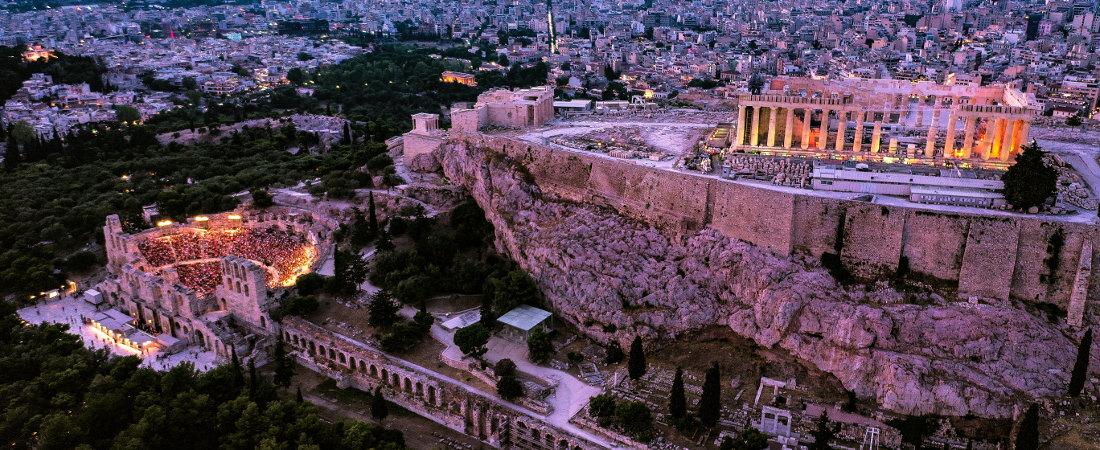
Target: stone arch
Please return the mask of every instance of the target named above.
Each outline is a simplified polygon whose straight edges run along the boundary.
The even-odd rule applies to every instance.
[[[412,393],[412,382],[410,378],[406,377],[405,377],[403,381],[403,388],[406,393]]]
[[[551,433],[547,432],[545,435],[545,440],[544,438],[545,445],[549,448],[553,448],[554,444],[555,438]]]
[[[344,353],[340,352],[338,353],[337,354],[337,358],[341,364],[346,364],[347,360],[347,359]]]
[[[562,439],[558,441],[558,446],[556,447],[560,450],[567,450],[569,446],[568,442],[564,439]]]
[[[428,386],[428,402],[433,405],[437,404],[436,403],[436,390],[434,386]]]
[[[388,383],[389,379],[389,374],[387,369],[383,367],[381,371],[381,376],[383,383],[384,384]],[[372,372],[373,370],[373,365],[372,367]]]
[[[370,375],[373,379],[378,377],[378,372],[377,368],[374,364],[370,364]]]
[[[540,439],[540,434],[538,430],[534,428],[531,428],[530,431],[531,437],[536,441]]]
[[[421,381],[417,381],[415,385],[415,393],[417,397],[422,397],[424,394],[423,389],[423,385]]]

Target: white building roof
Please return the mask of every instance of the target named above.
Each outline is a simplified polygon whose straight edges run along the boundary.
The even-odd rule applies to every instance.
[[[497,321],[517,329],[525,331],[529,331],[551,317],[551,313],[542,309],[527,305],[520,305],[497,319]]]

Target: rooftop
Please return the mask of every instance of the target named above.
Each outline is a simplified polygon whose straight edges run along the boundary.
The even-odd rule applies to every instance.
[[[525,331],[529,331],[546,320],[551,317],[551,313],[542,309],[527,305],[520,305],[497,319],[497,321],[515,328]]]

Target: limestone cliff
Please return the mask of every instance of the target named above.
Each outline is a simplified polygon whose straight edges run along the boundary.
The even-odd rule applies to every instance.
[[[438,154],[446,178],[470,191],[496,228],[496,247],[511,256],[539,282],[554,311],[597,339],[628,339],[637,333],[649,338],[669,338],[694,329],[721,323],[767,347],[777,346],[836,377],[860,397],[873,398],[885,408],[907,414],[975,415],[1004,418],[1028,398],[1056,395],[1064,390],[1075,350],[1067,331],[1007,301],[974,304],[949,302],[932,295],[910,298],[889,288],[846,288],[838,285],[817,263],[796,257],[785,258],[707,227],[677,234],[620,213],[616,208],[557,198],[542,191],[527,167],[501,152],[457,138],[445,144]]]

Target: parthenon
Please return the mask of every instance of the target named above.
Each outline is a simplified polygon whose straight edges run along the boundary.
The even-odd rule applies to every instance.
[[[1024,94],[1007,86],[944,85],[931,82],[855,79],[837,81],[802,78],[776,78],[760,95],[744,94],[739,96],[737,129],[730,150],[848,160],[921,164],[998,169],[1008,167],[1028,137],[1034,110],[1028,107]]]

